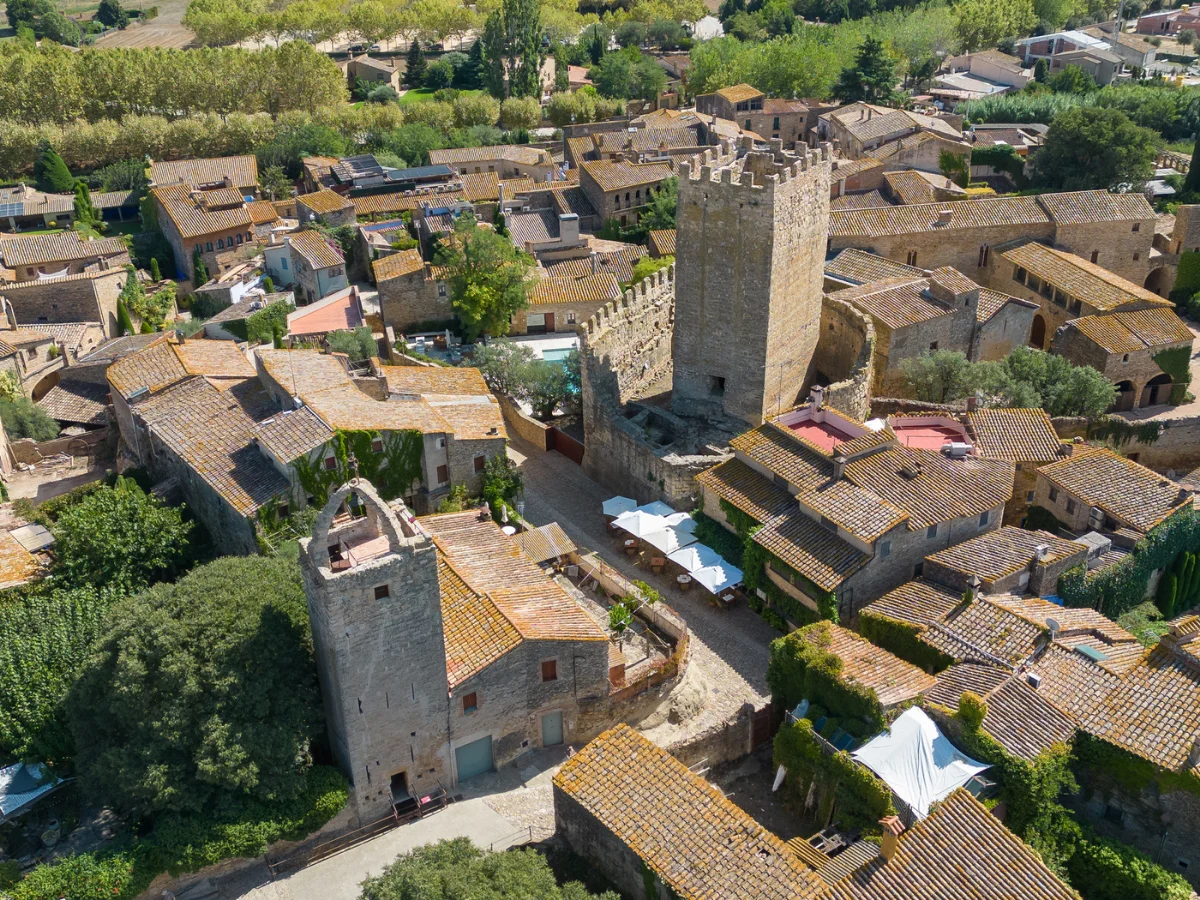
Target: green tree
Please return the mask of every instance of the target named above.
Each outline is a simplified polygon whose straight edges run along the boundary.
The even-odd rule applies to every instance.
[[[539,0],[502,0],[501,8],[491,13],[485,21],[482,43],[486,66],[485,85],[494,96],[501,98],[510,95],[521,97],[541,97],[540,68],[546,56]],[[507,77],[507,92],[503,85]]]
[[[534,261],[507,240],[490,229],[479,228],[473,217],[468,214],[458,217],[454,234],[437,252],[435,259],[438,264],[447,267],[452,303],[462,323],[468,339],[473,340],[482,334],[501,336],[507,334],[512,316],[527,305],[529,288],[528,273]]]
[[[487,63],[484,57],[483,50],[484,45],[482,39],[476,39],[467,56],[467,62],[458,70],[456,79],[458,86],[464,89],[477,89],[484,86],[484,78],[487,67]]]
[[[536,128],[541,121],[542,111],[539,101],[533,97],[511,97],[506,99],[501,103],[499,120],[500,126],[508,130],[527,129]]]
[[[204,260],[200,252],[196,251],[193,255],[193,271],[192,282],[194,286],[199,286],[205,284],[209,279],[209,274]]]
[[[0,397],[0,419],[9,438],[14,440],[28,438],[38,441],[51,440],[59,435],[59,425],[45,411],[28,398],[20,394],[10,397]]]
[[[1169,619],[1175,614],[1178,579],[1174,572],[1167,572],[1162,577],[1156,593],[1156,604],[1164,619]]]
[[[156,581],[173,576],[184,559],[192,524],[181,519],[180,509],[162,504],[157,498],[148,495],[131,479],[119,478],[115,486],[96,491],[68,508],[52,526],[55,542],[55,573],[71,584],[87,584],[99,587],[110,585],[128,591],[139,590]]]
[[[62,158],[48,143],[44,143],[40,148],[37,159],[34,165],[34,178],[36,187],[40,190],[51,193],[70,194],[74,192],[75,180]]]
[[[637,284],[654,273],[673,264],[675,260],[673,256],[664,256],[657,259],[647,256],[641,258],[632,268],[630,284]]]
[[[507,50],[503,17],[500,9],[489,14],[485,21],[483,33],[475,45],[479,50],[480,61],[479,76],[481,85],[494,97],[503,99],[507,96],[506,87],[506,65],[505,61]],[[474,46],[471,53],[475,54]]]
[[[526,397],[537,417],[544,420],[550,420],[558,407],[574,399],[574,395],[571,389],[571,379],[562,365],[538,360],[531,365],[526,386]]]
[[[102,216],[92,202],[90,190],[85,182],[80,181],[75,184],[73,206],[76,226],[85,232],[103,232],[105,227]]]
[[[948,350],[937,350],[903,360],[901,364],[901,369],[912,393],[915,398],[926,402],[945,403],[961,397],[965,389],[970,365],[964,353]]]
[[[1035,82],[1042,84],[1047,82],[1049,73],[1049,66],[1047,58],[1039,58],[1035,64],[1034,71],[1034,76]]]
[[[958,32],[963,51],[971,51],[994,46],[1004,39],[1028,34],[1038,22],[1032,0],[960,0],[952,6],[958,21]]]
[[[1200,140],[1197,140],[1193,149],[1189,170],[1185,176],[1183,187],[1183,192],[1186,198],[1189,195],[1194,196],[1200,192]]]
[[[655,100],[666,87],[666,74],[656,60],[642,53],[634,47],[619,52],[606,55],[597,66],[592,68],[589,74],[599,92],[604,96],[622,99],[641,99],[649,102]]]
[[[1134,124],[1122,111],[1104,108],[1074,108],[1062,113],[1051,123],[1043,146],[1034,157],[1034,181],[1040,186],[1056,190],[1117,189],[1138,188],[1152,175],[1158,139],[1152,131]]]
[[[639,47],[646,41],[647,33],[646,24],[632,20],[628,20],[618,25],[613,35],[619,46],[623,48],[631,47]]]
[[[292,194],[294,187],[292,180],[288,178],[282,166],[275,165],[266,168],[259,173],[259,186],[263,193],[272,200],[289,198]]]
[[[895,62],[881,41],[868,36],[860,46],[855,62],[842,71],[836,89],[839,98],[851,102],[888,103],[893,99],[897,80]]]
[[[160,584],[116,605],[109,613],[104,634],[68,697],[67,709],[77,746],[76,767],[89,793],[101,802],[135,815],[168,812],[205,813],[249,799],[275,803],[295,797],[304,788],[310,744],[323,730],[304,592],[295,555],[266,557],[224,557],[192,571],[175,584]]]
[[[1047,83],[1056,93],[1087,94],[1097,89],[1097,85],[1093,77],[1076,64],[1067,66],[1061,71],[1049,78]]]
[[[101,0],[95,18],[107,27],[122,29],[128,26],[130,20],[128,13],[121,5],[119,0]]]
[[[424,83],[427,70],[427,61],[419,40],[414,39],[411,43],[406,58],[406,70],[404,74],[404,82],[411,88],[420,88]]]
[[[544,855],[530,849],[496,852],[482,850],[473,845],[469,839],[460,837],[422,846],[395,860],[379,875],[364,880],[359,900],[479,900],[483,898],[537,898],[541,900],[589,900],[594,896],[601,900],[620,900],[614,891],[593,896],[577,881],[559,887]]]
[[[162,280],[159,262],[157,257],[151,257],[149,263],[149,268],[152,282],[156,283]]]
[[[1184,46],[1191,46],[1196,42],[1197,34],[1195,30],[1189,29],[1183,29],[1178,33],[1177,38],[1178,43]]]
[[[361,361],[379,355],[378,346],[370,328],[366,326],[361,326],[353,330],[342,330],[329,333],[326,339],[326,343],[331,352],[347,354],[351,362]]]
[[[673,176],[662,182],[638,222],[639,228],[643,228],[647,232],[655,230],[671,230],[676,228],[676,215],[678,200],[678,178]]]
[[[768,35],[775,37],[793,33],[797,22],[792,3],[787,0],[768,0],[758,14],[761,22]]]
[[[122,299],[118,298],[117,307],[118,332],[119,336],[130,335],[135,333],[128,307]]]
[[[492,391],[497,394],[518,397],[523,395],[529,367],[537,360],[532,349],[526,345],[516,343],[506,338],[497,338],[476,349],[472,362],[478,369]]]

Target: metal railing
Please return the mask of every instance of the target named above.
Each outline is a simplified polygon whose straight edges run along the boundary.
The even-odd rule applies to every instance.
[[[549,828],[542,826],[530,825],[525,828],[498,839],[489,844],[489,850],[494,851],[499,844],[504,849],[525,844],[540,842],[553,836],[555,828]]]

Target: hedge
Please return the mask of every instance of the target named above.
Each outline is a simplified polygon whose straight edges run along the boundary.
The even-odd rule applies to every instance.
[[[918,639],[922,629],[915,625],[864,609],[859,616],[859,633],[873,643],[920,668],[936,674],[954,663],[954,658]]]
[[[1180,256],[1175,284],[1169,295],[1169,299],[1178,304],[1187,301],[1200,290],[1200,252],[1194,251],[1184,251]]]
[[[766,681],[773,698],[789,709],[806,698],[839,716],[861,719],[878,729],[882,727],[885,721],[882,706],[874,690],[840,678],[843,662],[829,651],[831,623],[823,621],[806,626],[771,643]]]

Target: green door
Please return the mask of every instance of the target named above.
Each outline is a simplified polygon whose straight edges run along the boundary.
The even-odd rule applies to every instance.
[[[550,746],[562,744],[564,739],[563,724],[563,714],[560,710],[546,714],[541,717],[542,741],[542,746]]]
[[[492,738],[488,736],[459,747],[455,749],[457,780],[461,782],[480,774],[494,770],[492,751]]]

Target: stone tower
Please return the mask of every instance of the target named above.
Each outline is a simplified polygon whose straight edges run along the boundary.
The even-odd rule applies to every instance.
[[[754,425],[792,406],[806,384],[819,335],[824,261],[827,241],[832,152],[830,145],[798,154],[784,153],[781,141],[774,140],[770,151],[754,151],[748,141],[736,154],[728,144],[694,161],[680,162],[677,222],[676,299],[673,345],[673,410],[684,416],[728,415]]]
[[[359,482],[336,491],[316,520],[312,537],[302,539],[300,559],[313,635],[315,655],[332,750],[352,785],[350,792],[362,821],[372,821],[390,811],[393,797],[418,796],[448,782],[445,743],[449,709],[437,552],[433,541],[401,504],[395,511],[386,505],[367,482]],[[334,525],[335,514],[351,494],[356,495],[367,515]]]

